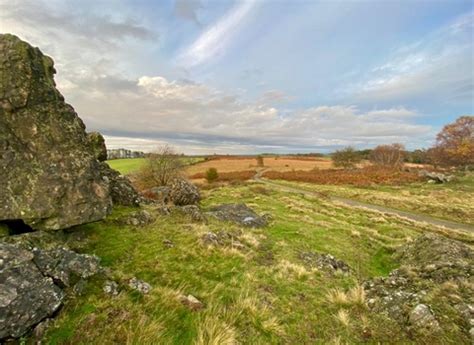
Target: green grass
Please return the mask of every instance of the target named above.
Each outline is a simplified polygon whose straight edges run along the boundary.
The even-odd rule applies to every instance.
[[[139,170],[146,162],[146,158],[131,158],[129,159],[115,159],[106,161],[110,167],[120,172],[121,174],[126,175],[133,173]],[[184,165],[190,165],[198,163],[204,161],[204,158],[200,157],[183,157],[182,159]]]
[[[116,280],[122,283],[122,290],[119,296],[111,297],[102,292],[102,280],[91,281],[85,294],[69,300],[47,335],[45,343],[52,344],[258,344],[312,344],[409,341],[406,335],[384,317],[370,313],[358,302],[348,302],[342,306],[328,299],[329,292],[334,290],[342,292],[357,286],[358,282],[377,276],[384,275],[397,266],[391,254],[396,247],[417,236],[422,230],[407,222],[386,216],[343,207],[325,201],[282,192],[261,193],[261,189],[245,185],[234,187],[222,187],[204,192],[203,209],[222,202],[244,202],[260,213],[269,213],[273,218],[271,225],[261,229],[243,229],[235,225],[210,219],[209,223],[195,223],[178,213],[167,216],[158,216],[154,223],[139,229],[118,224],[117,220],[134,210],[126,208],[116,209],[111,217],[104,221],[77,227],[76,232],[81,232],[86,240],[72,243],[78,251],[97,254]],[[353,272],[349,277],[310,269],[297,256],[302,251],[313,251],[331,254],[351,265]],[[245,251],[228,247],[208,247],[201,242],[202,235],[209,231],[223,231],[235,233],[246,247]],[[150,294],[143,296],[126,288],[126,281],[135,276],[148,282],[154,287]],[[179,296],[183,295],[193,294],[206,305],[202,311],[192,311],[180,303]],[[369,328],[372,335],[370,339],[362,338],[363,328]],[[174,247],[169,249],[162,243],[165,239],[173,241]],[[349,317],[349,324],[344,324],[344,316]]]
[[[302,187],[308,190],[322,192],[331,195],[339,196],[362,201],[374,204],[431,216],[439,218],[467,224],[474,224],[474,174],[470,173],[463,176],[458,176],[456,181],[444,184],[429,184],[425,182],[421,182],[398,186],[389,186],[377,185],[362,187],[353,186],[319,185],[308,183],[281,181],[280,182],[285,185]]]
[[[118,159],[108,160],[107,163],[110,167],[120,172],[121,174],[126,175],[137,171],[145,164],[146,160],[145,158],[132,158],[128,159]]]

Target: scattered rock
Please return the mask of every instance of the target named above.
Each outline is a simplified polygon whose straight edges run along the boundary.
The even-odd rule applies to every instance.
[[[64,98],[55,87],[53,60],[17,37],[9,34],[0,34],[0,185],[2,189],[0,196],[0,220],[21,220],[30,227],[36,230],[58,230],[85,223],[103,219],[110,213],[112,204],[108,183],[102,179],[96,154],[91,148],[83,123],[72,107],[64,102]]]
[[[59,309],[62,304],[65,294],[59,287],[55,285],[52,279],[44,276],[33,260],[34,254],[16,245],[4,243],[0,243],[0,342],[5,339],[21,337],[35,325],[39,323],[43,320],[50,317]]]
[[[453,317],[457,312],[457,319],[464,319],[467,326],[474,313],[470,312],[471,299],[474,294],[474,288],[470,282],[474,273],[474,253],[471,248],[460,242],[432,234],[425,234],[397,250],[395,257],[399,259],[401,264],[400,268],[392,271],[388,277],[378,277],[364,283],[369,308],[374,312],[383,313],[403,326],[409,321],[414,330],[427,330],[431,332],[443,329],[447,319],[436,319],[429,305],[436,305],[438,309],[449,309]],[[445,293],[442,298],[431,297],[443,292],[439,288],[445,284],[461,288],[456,288],[456,293]],[[467,337],[470,328],[466,328],[465,332]]]
[[[105,293],[113,296],[117,296],[119,293],[119,286],[115,281],[111,281],[109,280],[104,283],[103,290]]]
[[[170,199],[174,204],[178,206],[193,205],[198,204],[201,199],[200,193],[198,188],[193,184],[187,180],[182,178],[176,178],[171,182],[170,187]]]
[[[321,270],[328,271],[332,273],[337,272],[341,272],[347,274],[350,272],[350,268],[344,261],[340,260],[329,254],[323,254],[312,252],[301,252],[299,257],[306,265],[312,268],[316,268]]]
[[[151,285],[143,281],[138,279],[135,277],[131,278],[128,283],[129,287],[143,294],[148,294],[151,290]]]
[[[167,239],[163,240],[163,243],[165,247],[170,248],[174,247],[174,243],[170,240]]]
[[[125,218],[122,222],[127,225],[129,225],[137,227],[142,227],[147,225],[153,222],[154,218],[148,211],[144,210],[140,210],[132,213]]]
[[[167,186],[161,186],[159,187],[155,187],[146,190],[142,193],[145,197],[161,203],[166,204],[170,202],[170,198],[171,188]]]
[[[238,236],[239,235],[224,231],[217,232],[219,233],[209,232],[205,233],[201,238],[204,244],[212,246],[227,246],[235,248],[240,250],[246,248],[244,244],[239,241]]]
[[[179,210],[186,215],[190,217],[192,221],[199,222],[205,221],[206,219],[205,217],[198,206],[194,205],[185,205],[187,206],[182,206],[178,207]]]
[[[109,191],[114,205],[130,206],[134,207],[138,207],[142,199],[128,178],[122,175],[117,171],[109,167],[107,163],[104,162],[100,164],[100,171],[103,178],[109,185]]]
[[[243,226],[250,227],[262,227],[267,225],[267,219],[256,214],[254,211],[244,204],[222,204],[211,208],[210,212],[207,212],[208,215],[216,218],[223,221],[228,221],[236,223]]]
[[[170,207],[166,205],[160,205],[154,208],[155,212],[161,215],[166,216],[171,214],[172,207]]]
[[[409,313],[409,320],[411,324],[417,328],[421,328],[430,330],[435,331],[439,330],[439,324],[430,308],[424,304],[419,304]]]
[[[64,248],[59,248],[52,250],[41,250],[37,249],[33,250],[34,257],[33,261],[43,274],[53,279],[55,283],[61,287],[70,287],[77,283],[82,279],[88,278],[99,273],[101,268],[99,258],[95,256],[84,254],[80,254]]]
[[[223,245],[220,240],[216,233],[212,232],[208,232],[202,236],[202,240],[205,244],[212,245]]]
[[[432,172],[431,172],[424,170],[420,170],[418,173],[419,176],[428,179],[428,183],[445,183],[453,181],[455,177],[452,175],[446,175],[442,173]]]
[[[181,296],[180,299],[181,303],[185,305],[191,309],[191,310],[196,311],[204,308],[204,304],[195,297],[193,295],[190,295],[186,296]]]

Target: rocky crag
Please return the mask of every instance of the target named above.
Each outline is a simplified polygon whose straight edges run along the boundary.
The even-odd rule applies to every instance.
[[[106,160],[107,154],[103,137],[98,133],[86,133],[84,124],[70,105],[65,102],[63,97],[56,88],[53,76],[55,72],[52,59],[19,38],[9,34],[0,34],[0,221],[11,226],[27,228],[34,230],[56,230],[102,219],[110,213],[114,197],[121,204],[137,205],[138,195],[128,183],[101,161]],[[122,187],[128,189],[128,195],[125,199],[118,196]]]
[[[105,218],[111,211],[113,205],[139,206],[141,199],[129,180],[112,169],[104,161],[108,158],[104,139],[99,132],[86,133],[83,122],[55,87],[53,60],[42,54],[40,50],[10,34],[0,34],[0,343],[23,336],[34,328],[43,329],[41,325],[56,314],[69,294],[78,294],[89,278],[98,275],[105,277],[104,271],[100,266],[98,257],[74,252],[55,239],[63,232],[46,230],[59,230]]]

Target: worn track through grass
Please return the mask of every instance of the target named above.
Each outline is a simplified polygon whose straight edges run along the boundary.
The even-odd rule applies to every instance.
[[[474,232],[474,226],[440,219],[428,216],[381,206],[367,203],[351,199],[328,195],[300,188],[286,186],[273,181],[270,181],[261,177],[265,169],[262,169],[255,175],[254,180],[280,189],[289,192],[297,193],[305,195],[322,196],[328,198],[332,201],[341,203],[351,207],[361,207],[369,210],[391,214],[417,222],[423,222],[437,227],[441,227],[457,231],[461,230],[462,231]]]

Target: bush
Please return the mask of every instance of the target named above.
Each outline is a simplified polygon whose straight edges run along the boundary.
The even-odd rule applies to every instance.
[[[335,167],[351,168],[355,168],[357,164],[361,162],[362,158],[360,154],[352,147],[346,147],[345,149],[339,150],[332,154],[332,159]]]
[[[216,181],[217,180],[219,176],[218,172],[216,168],[210,167],[206,172],[205,177],[208,183],[212,183]]]

